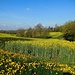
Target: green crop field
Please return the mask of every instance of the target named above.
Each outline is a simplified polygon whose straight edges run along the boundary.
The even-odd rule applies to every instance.
[[[20,38],[14,35],[15,36],[8,34],[4,34],[0,33],[2,37],[0,38],[6,38],[5,41],[10,35],[10,38],[14,37],[18,38],[17,40],[13,40],[11,39],[7,41],[0,42],[0,48],[3,48],[1,49],[0,50],[0,74],[3,75],[75,75],[75,41],[73,42],[71,42],[64,40],[58,38],[63,35],[61,34],[63,33],[57,32],[52,32],[49,34],[53,37],[49,39],[32,38],[28,38],[23,40],[22,36],[20,41]],[[2,45],[3,42],[3,47],[1,47]],[[56,38],[58,39],[53,39]],[[30,40],[27,40],[28,39]]]

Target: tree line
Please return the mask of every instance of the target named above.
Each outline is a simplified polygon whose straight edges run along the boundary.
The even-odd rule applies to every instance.
[[[16,30],[17,35],[21,37],[26,37],[39,38],[51,38],[50,33],[51,32],[61,32],[62,31],[61,28],[63,26],[58,26],[56,23],[55,27],[52,27],[48,26],[50,27],[45,27],[40,23],[39,23],[35,26],[33,27],[35,28],[29,28],[25,30],[26,29],[20,29]]]
[[[23,37],[27,37],[40,38],[49,38],[50,36],[49,37],[50,28],[42,27],[44,26],[40,23],[38,24],[33,28],[29,28],[25,30],[24,29],[20,29],[16,31],[17,35]]]
[[[26,37],[39,38],[50,38],[52,37],[48,34],[51,32],[62,32],[63,34],[63,38],[67,40],[74,41],[75,39],[75,21],[68,21],[70,22],[66,22],[65,24],[58,26],[56,23],[55,27],[52,27],[48,26],[50,27],[45,27],[40,23],[39,23],[35,26],[34,27],[34,28],[23,29],[13,30],[6,30],[8,31],[4,30],[0,30],[1,33],[5,33],[16,34],[18,36],[22,37]]]

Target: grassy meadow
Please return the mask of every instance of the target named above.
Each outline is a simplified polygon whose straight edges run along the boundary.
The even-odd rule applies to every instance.
[[[73,42],[67,41],[62,39],[62,36],[63,34],[59,32],[51,32],[50,34],[52,38],[48,39],[32,38],[26,38],[23,40],[18,40],[20,39],[13,41],[15,40],[12,40],[4,41],[4,45],[2,46],[2,42],[0,42],[1,43],[0,45],[2,49],[0,49],[0,74],[3,75],[75,75],[75,42]],[[1,39],[3,37],[10,37],[19,38],[15,35],[6,34],[0,33],[0,35]],[[20,38],[23,39],[21,36]],[[28,39],[30,40],[27,40]]]
[[[52,38],[55,39],[61,39],[63,35],[63,33],[61,32],[51,32],[49,33]]]
[[[14,34],[8,34],[0,33],[0,37],[18,37]]]

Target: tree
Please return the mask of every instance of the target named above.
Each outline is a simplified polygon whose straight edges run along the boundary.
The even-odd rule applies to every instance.
[[[43,28],[42,35],[43,38],[51,38],[49,34],[49,32],[50,32],[48,28]]]
[[[32,37],[36,38],[34,37],[41,38],[50,38],[49,34],[50,30],[50,28],[44,28],[40,22],[39,24],[38,24],[33,28],[29,28],[25,30],[24,29],[20,29],[16,31],[17,35],[21,37]]]
[[[51,31],[51,27],[49,25],[48,29],[49,33]]]
[[[36,37],[41,37],[43,29],[44,28],[40,22],[39,24],[37,24],[34,28],[36,35]]]
[[[24,34],[26,38],[27,37],[32,37],[32,28],[30,28],[26,30]]]
[[[18,29],[17,31],[16,29],[17,36],[22,37],[24,37],[25,30],[23,29]]]
[[[74,41],[75,39],[75,21],[71,21],[66,23],[65,24],[63,28],[64,38],[67,40]]]
[[[59,32],[60,28],[56,23],[55,26],[54,30],[55,32]]]
[[[63,32],[63,26],[61,26],[63,25],[59,26],[59,32]]]
[[[43,38],[49,38],[49,30],[50,32],[49,28],[47,28],[43,27],[41,23],[40,23],[36,25],[33,29],[32,33],[34,37]]]

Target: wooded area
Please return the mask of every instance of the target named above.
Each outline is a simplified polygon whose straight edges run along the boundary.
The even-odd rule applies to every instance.
[[[24,29],[12,30],[0,30],[1,33],[6,33],[15,34],[20,37],[24,37],[37,38],[50,38],[52,37],[48,34],[51,32],[62,32],[63,34],[63,38],[70,41],[74,41],[75,39],[75,21],[68,21],[70,22],[66,22],[65,24],[58,26],[56,23],[55,27],[52,27],[48,26],[50,27],[45,27],[40,23],[39,23],[33,28]]]

